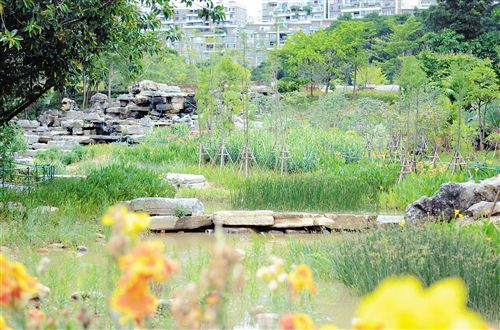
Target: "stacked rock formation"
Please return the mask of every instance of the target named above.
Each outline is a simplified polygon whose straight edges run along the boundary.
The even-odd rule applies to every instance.
[[[97,92],[90,100],[91,107],[81,111],[73,100],[66,98],[62,100],[61,110],[49,110],[44,112],[35,120],[29,120],[19,119],[15,120],[19,126],[23,128],[29,148],[25,156],[32,157],[39,151],[54,148],[69,150],[80,144],[84,145],[97,143],[124,142],[134,143],[141,139],[147,132],[155,127],[163,127],[183,123],[194,129],[196,125],[196,106],[194,94],[182,92],[179,87],[160,84],[150,81],[143,81],[129,88],[129,93],[118,96],[117,100],[110,102],[107,96]]]

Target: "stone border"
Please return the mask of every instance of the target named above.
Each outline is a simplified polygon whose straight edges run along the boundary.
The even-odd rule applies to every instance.
[[[267,232],[271,234],[287,234],[341,231],[357,231],[366,229],[373,226],[390,224],[397,225],[403,221],[403,216],[394,216],[367,214],[329,213],[325,214],[298,212],[276,212],[268,210],[244,211],[220,211],[213,214],[195,213],[191,215],[182,216],[170,215],[152,216],[151,230],[163,232],[180,232],[189,231],[213,233],[215,226],[221,225],[225,233],[232,234],[245,234],[257,232]]]

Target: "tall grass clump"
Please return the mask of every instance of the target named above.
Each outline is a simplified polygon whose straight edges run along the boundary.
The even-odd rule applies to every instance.
[[[279,176],[273,175],[252,177],[246,180],[235,192],[232,197],[232,203],[234,207],[253,209],[261,209],[309,211],[343,211],[376,210],[378,203],[378,197],[381,187],[392,184],[396,178],[391,167],[370,168],[357,165],[346,165],[339,168],[336,172],[326,173],[298,174],[286,176]]]
[[[305,262],[309,262],[314,269],[316,264],[322,271],[319,275],[336,278],[362,295],[371,291],[386,277],[402,275],[414,275],[428,285],[446,277],[461,277],[469,288],[468,305],[493,320],[498,320],[500,316],[498,305],[500,294],[498,287],[500,257],[498,253],[500,247],[498,239],[492,239],[480,225],[462,226],[446,224],[436,224],[427,226],[408,226],[404,228],[395,228],[377,229],[364,234],[351,235],[347,238],[335,240],[323,240],[317,243],[291,243],[291,254],[299,256]]]
[[[70,164],[78,162],[82,160],[86,157],[86,149],[82,146],[78,146],[70,150],[66,151],[59,149],[53,148],[46,150],[37,153],[34,160],[35,164],[41,164],[45,165],[48,164],[53,165],[57,173],[64,172],[66,166]]]

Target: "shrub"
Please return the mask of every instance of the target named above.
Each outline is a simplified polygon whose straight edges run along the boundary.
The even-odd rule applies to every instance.
[[[25,141],[22,130],[18,126],[14,124],[8,123],[0,126],[0,163],[8,163],[14,161],[14,158],[17,153],[25,151],[27,147],[26,141]]]

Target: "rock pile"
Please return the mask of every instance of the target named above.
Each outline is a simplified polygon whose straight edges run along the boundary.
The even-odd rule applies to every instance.
[[[196,125],[196,106],[194,94],[182,92],[179,87],[160,84],[150,81],[143,81],[129,88],[130,93],[119,95],[116,101],[110,101],[106,95],[100,93],[94,94],[90,100],[91,108],[81,111],[73,100],[66,98],[62,100],[61,110],[49,110],[44,112],[35,120],[29,120],[19,119],[15,120],[19,126],[23,128],[29,149],[25,156],[32,157],[39,151],[54,148],[69,150],[80,144],[106,143],[124,141],[134,143],[155,127],[164,127],[179,123],[184,123],[194,129]]]
[[[478,218],[491,215],[495,215],[500,213],[500,206],[496,203],[500,189],[500,175],[496,176],[478,183],[473,182],[457,183],[447,183],[442,185],[436,195],[432,197],[422,197],[406,207],[406,221],[415,223],[430,220],[441,220],[448,221],[456,217],[456,212]]]

